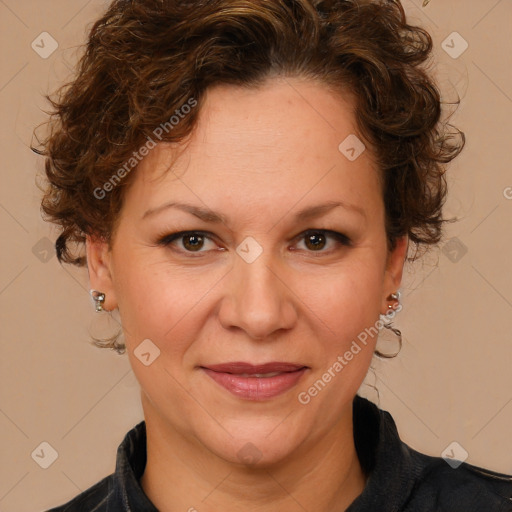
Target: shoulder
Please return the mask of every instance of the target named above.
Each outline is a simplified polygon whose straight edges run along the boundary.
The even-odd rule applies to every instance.
[[[512,512],[512,476],[496,472],[456,460],[421,453],[402,441],[391,414],[366,399],[357,396],[354,405],[354,437],[357,453],[364,471],[368,476],[367,483],[362,493],[349,508],[349,512],[366,512],[370,511],[393,512]]]
[[[109,475],[80,494],[67,503],[47,511],[48,512],[107,512],[109,504],[114,492],[113,475]]]
[[[416,471],[417,476],[405,510],[422,512],[433,509],[424,507],[424,503],[436,503],[436,512],[453,512],[457,511],[472,512],[512,512],[512,476],[496,472],[466,463],[461,463],[455,468],[451,466],[441,457],[433,457],[419,452],[405,445],[410,454],[412,466]]]

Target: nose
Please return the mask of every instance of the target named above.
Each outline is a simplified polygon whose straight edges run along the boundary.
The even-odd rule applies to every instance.
[[[219,319],[223,327],[230,330],[241,329],[251,338],[257,340],[264,340],[277,332],[291,329],[297,321],[298,316],[294,303],[294,294],[285,281],[284,272],[275,265],[270,265],[269,259],[261,255],[256,261],[249,263],[237,257],[232,270],[228,275],[227,291],[222,301],[219,311]]]

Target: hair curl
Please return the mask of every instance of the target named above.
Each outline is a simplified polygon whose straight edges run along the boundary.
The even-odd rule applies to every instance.
[[[387,238],[391,249],[398,238],[407,235],[417,248],[437,244],[442,236],[443,217],[442,209],[446,196],[445,167],[464,147],[464,134],[442,120],[440,92],[424,66],[432,53],[432,38],[423,28],[409,25],[399,0],[115,0],[91,29],[85,51],[78,63],[76,77],[57,91],[56,98],[47,97],[54,110],[50,114],[49,133],[36,152],[45,156],[47,184],[41,206],[46,219],[61,226],[55,249],[60,262],[84,265],[83,244],[88,233],[110,240],[122,205],[124,188],[130,185],[134,172],[129,173],[103,200],[94,195],[153,134],[153,130],[194,97],[199,105],[162,137],[165,142],[179,142],[193,131],[206,90],[220,83],[254,88],[273,76],[298,76],[317,80],[335,89],[351,91],[355,99],[357,125],[382,172]]]

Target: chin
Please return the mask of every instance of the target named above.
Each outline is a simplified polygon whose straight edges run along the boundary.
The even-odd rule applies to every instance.
[[[252,421],[248,421],[246,425],[242,422],[237,422],[236,430],[227,425],[225,430],[216,425],[197,433],[198,440],[218,457],[230,463],[244,465],[248,467],[264,469],[264,468],[277,465],[291,456],[302,444],[306,436],[304,426],[298,432],[294,432],[283,422],[283,418],[264,421],[257,425]],[[215,430],[217,435],[211,436]]]

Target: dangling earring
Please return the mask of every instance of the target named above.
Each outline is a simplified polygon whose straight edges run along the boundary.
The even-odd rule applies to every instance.
[[[99,312],[103,311],[103,305],[105,301],[105,294],[96,290],[90,290],[90,294],[92,298],[95,303],[95,312]]]
[[[385,354],[379,351],[380,350],[375,350],[375,354],[380,357],[385,358],[392,358],[396,357],[401,350],[402,346],[402,334],[400,330],[392,326],[392,321],[387,323],[383,323],[383,327],[391,331],[398,339],[399,347],[395,354]],[[390,295],[390,300],[394,301],[394,304],[388,304],[388,315],[393,312],[393,316],[401,306],[400,299],[401,295],[400,291],[396,291]]]

